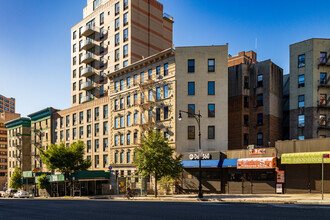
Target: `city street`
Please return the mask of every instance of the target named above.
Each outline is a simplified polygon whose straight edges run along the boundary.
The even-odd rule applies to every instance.
[[[147,202],[127,201],[79,200],[81,201],[71,200],[49,200],[27,199],[0,199],[0,219],[111,219],[200,219],[318,219],[325,218],[330,212],[330,206],[320,205],[273,204],[230,203],[191,202]]]

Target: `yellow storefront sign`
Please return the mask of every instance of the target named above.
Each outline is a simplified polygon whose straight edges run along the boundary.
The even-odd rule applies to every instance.
[[[326,152],[315,152],[297,153],[292,153],[282,154],[281,157],[281,164],[321,164],[322,162],[322,155],[325,154],[330,154],[330,151]],[[324,161],[324,163],[330,163],[330,158],[325,158]]]

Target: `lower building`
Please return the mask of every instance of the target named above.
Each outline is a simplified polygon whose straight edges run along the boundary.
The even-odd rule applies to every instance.
[[[3,112],[5,113],[0,113],[0,190],[3,190],[7,181],[8,155],[7,136],[7,129],[5,125],[5,123],[16,118],[18,118],[21,116],[18,114],[7,112]]]
[[[21,172],[31,170],[31,120],[28,118],[18,118],[5,123],[8,131],[7,133],[8,145],[8,184],[10,181],[10,179],[15,168],[15,166],[19,168]]]
[[[260,147],[274,147],[277,140],[281,140],[282,136],[282,101],[283,79],[283,70],[271,61],[267,60],[253,64],[240,64],[235,66],[229,67],[228,72],[229,105],[228,110],[229,114],[228,118],[229,140],[228,149],[245,149],[250,145],[256,145]]]

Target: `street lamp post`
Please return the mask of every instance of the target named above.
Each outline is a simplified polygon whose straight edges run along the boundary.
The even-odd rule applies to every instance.
[[[201,133],[200,124],[202,115],[200,114],[200,110],[198,114],[193,113],[180,110],[179,111],[178,121],[182,119],[182,113],[185,113],[189,115],[187,116],[193,116],[196,120],[198,125],[198,129],[199,133],[198,132],[199,140],[199,152],[198,156],[199,160],[199,189],[198,196],[199,198],[203,198],[202,187],[202,174],[201,165],[201,161],[203,154],[202,156],[201,145]]]

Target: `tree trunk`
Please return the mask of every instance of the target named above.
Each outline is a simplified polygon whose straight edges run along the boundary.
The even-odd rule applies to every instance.
[[[155,172],[155,191],[154,192],[156,198],[158,194],[157,185],[157,175]]]

